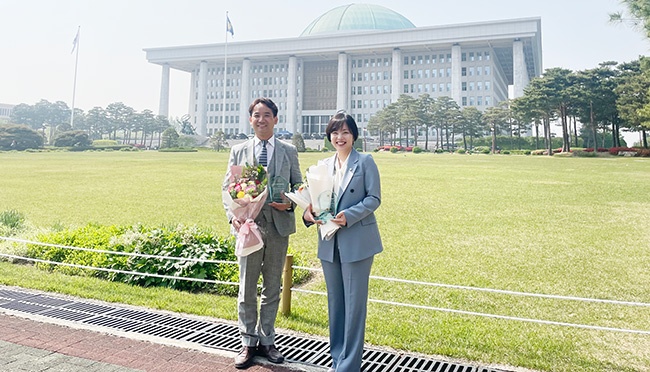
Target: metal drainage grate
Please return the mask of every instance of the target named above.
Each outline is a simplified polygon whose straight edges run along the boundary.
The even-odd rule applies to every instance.
[[[125,332],[139,333],[166,339],[181,340],[201,346],[236,352],[241,348],[240,334],[236,325],[189,319],[178,316],[159,314],[151,311],[126,309],[114,306],[87,303],[80,300],[72,300],[0,288],[0,308],[80,323],[105,327]],[[362,371],[371,372],[506,372],[502,370],[454,363],[366,348],[363,354]],[[277,334],[276,344],[282,351],[288,361],[327,368],[331,365],[328,342],[319,340],[282,334]]]

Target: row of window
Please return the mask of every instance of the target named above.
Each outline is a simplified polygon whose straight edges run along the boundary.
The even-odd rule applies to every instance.
[[[464,53],[466,52],[461,53],[461,61],[482,61],[483,59],[487,60],[491,60],[489,51],[479,51],[477,52],[472,52]]]
[[[483,75],[481,74],[486,75],[486,76],[491,75],[491,66],[475,66],[471,67],[462,67],[461,70],[461,75],[464,76],[474,76],[474,75],[478,76]]]
[[[489,106],[493,103],[492,102],[491,96],[472,96],[466,97],[468,96],[464,96],[462,97],[461,98],[461,106]]]
[[[378,99],[379,100],[351,100],[351,106],[350,104],[351,109],[366,109],[368,108],[373,109],[375,108],[380,109],[384,108],[388,106],[390,102],[386,99],[382,100]]]
[[[389,85],[385,85],[381,86],[381,85],[376,86],[372,85],[370,86],[353,86],[351,90],[351,95],[365,95],[372,94],[370,95],[379,94],[391,94],[391,88]]]
[[[475,90],[475,86],[478,91],[482,90],[486,90],[487,91],[491,90],[491,82],[489,81],[481,82],[483,81],[478,81],[476,82],[462,82],[461,85],[461,90],[463,91],[467,91],[467,90],[471,91]]]
[[[451,63],[451,52],[446,54],[436,54],[420,56],[405,56],[403,62],[404,60],[404,65],[428,64],[445,63]]]
[[[364,59],[358,59],[352,60],[352,68],[359,68],[366,67],[364,68],[377,67],[382,67],[382,66],[386,67],[390,66],[392,62],[391,58],[368,58]]]
[[[451,77],[451,67],[435,69],[422,69],[404,70],[404,74],[403,76],[405,80],[412,79],[419,79],[442,78]],[[491,66],[474,66],[470,67],[461,67],[461,76],[477,76],[486,75],[486,76],[491,74]]]
[[[403,89],[403,93],[420,93],[451,92],[451,82],[446,83],[432,84],[404,84]]]
[[[362,73],[360,72],[351,74],[351,79],[353,82],[358,81],[363,81],[386,80],[391,80],[391,75],[390,71],[379,71],[377,72],[366,72]]]
[[[446,63],[451,63],[452,56],[450,52],[445,54],[420,55],[418,56],[404,56],[404,65],[408,65]],[[461,53],[461,61],[476,61],[489,60],[491,59],[489,51],[478,51],[476,52],[465,52]]]

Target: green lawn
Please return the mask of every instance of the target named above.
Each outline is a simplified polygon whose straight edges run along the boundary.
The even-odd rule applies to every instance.
[[[650,160],[641,158],[567,158],[530,156],[378,153],[374,155],[382,176],[382,204],[377,213],[385,251],[376,257],[373,275],[411,280],[514,291],[650,303]],[[170,153],[147,152],[25,153],[0,153],[0,212],[14,208],[25,214],[30,225],[43,229],[56,225],[163,223],[195,224],[211,227],[219,234],[229,233],[218,190],[228,161],[226,152]],[[650,370],[650,335],[563,327],[372,303],[369,307],[367,343],[463,360],[514,366],[547,371],[627,371]],[[650,331],[650,306],[601,304],[372,281],[371,299],[525,318]],[[43,273],[32,268],[1,263],[0,283],[63,292],[76,295],[236,320],[235,299],[193,295],[162,289],[144,289]],[[326,336],[326,297],[294,292],[291,317],[279,317],[279,327]],[[315,257],[315,231],[300,224],[290,243],[293,249],[304,253],[312,266],[320,267]],[[304,152],[300,159],[303,170],[328,154]],[[304,288],[322,291],[325,283],[318,277]]]

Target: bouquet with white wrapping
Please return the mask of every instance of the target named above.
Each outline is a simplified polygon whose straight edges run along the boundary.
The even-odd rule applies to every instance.
[[[333,192],[334,182],[333,175],[329,174],[329,169],[326,163],[310,166],[306,173],[306,182],[293,192],[287,193],[285,195],[303,209],[307,209],[310,203],[312,206],[312,211],[315,219],[324,223],[318,225],[321,239],[326,240],[330,240],[334,235],[340,226],[330,220],[335,217],[331,214],[335,211],[334,204],[336,197]]]

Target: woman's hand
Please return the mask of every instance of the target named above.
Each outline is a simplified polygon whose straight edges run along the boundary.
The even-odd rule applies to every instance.
[[[344,213],[343,212],[339,212],[331,221],[332,221],[338,225],[341,226],[345,226],[347,225],[347,221]]]

